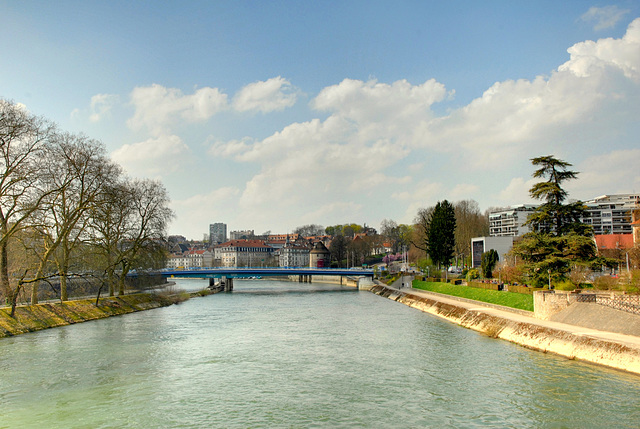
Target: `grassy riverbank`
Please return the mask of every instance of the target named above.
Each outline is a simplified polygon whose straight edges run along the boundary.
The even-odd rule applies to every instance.
[[[442,283],[419,281],[417,280],[413,282],[413,288],[454,296],[470,299],[513,308],[530,311],[534,311],[533,302],[533,296],[524,294],[475,288],[471,287],[446,283]]]
[[[16,307],[15,318],[10,317],[10,307],[0,308],[0,338],[55,327],[124,314],[166,306],[188,299],[179,295],[171,296],[164,294],[135,294],[116,297],[101,298],[98,306],[95,305],[95,299],[87,299]]]

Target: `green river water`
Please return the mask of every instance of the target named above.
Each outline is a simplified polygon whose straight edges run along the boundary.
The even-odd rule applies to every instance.
[[[503,341],[492,339],[370,293],[333,285],[303,284],[262,280],[235,282],[234,291],[190,300],[179,305],[33,333],[0,340],[0,428],[304,428],[308,427],[415,428],[579,428],[640,427],[640,377],[527,349]],[[194,291],[208,284],[200,280],[178,280],[178,287]]]

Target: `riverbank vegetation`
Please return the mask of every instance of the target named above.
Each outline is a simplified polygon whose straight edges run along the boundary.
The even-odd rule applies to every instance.
[[[164,186],[158,181],[133,179],[125,176],[120,166],[111,161],[103,144],[84,135],[64,132],[45,119],[32,115],[21,105],[0,99],[0,299],[11,306],[11,316],[15,314],[19,296],[30,295],[30,304],[37,304],[45,287],[62,301],[68,300],[67,281],[78,277],[99,285],[97,294],[124,295],[126,275],[133,270],[164,267],[166,252],[163,244],[167,223],[174,216],[168,207],[169,199]]]
[[[12,317],[10,308],[0,308],[0,337],[6,337],[56,327],[119,315],[166,306],[178,303],[189,298],[181,294],[161,293],[157,294],[145,293],[111,297],[101,298],[97,306],[94,299],[84,299],[17,307]]]
[[[429,282],[416,280],[412,283],[414,288],[478,301],[529,311],[534,311],[533,304],[533,296],[528,294],[523,294],[510,292],[476,288],[471,287],[440,282]]]

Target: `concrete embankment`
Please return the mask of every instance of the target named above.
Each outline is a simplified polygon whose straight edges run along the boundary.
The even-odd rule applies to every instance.
[[[15,317],[10,316],[10,307],[0,308],[0,337],[6,337],[34,331],[98,319],[171,305],[177,302],[175,298],[159,294],[135,294],[116,297],[101,298],[97,307],[94,299],[88,299],[39,304],[32,306],[21,306],[16,308]]]
[[[596,330],[557,322],[542,320],[505,309],[485,306],[479,302],[468,302],[450,299],[424,291],[412,289],[405,292],[386,286],[378,285],[371,288],[372,293],[388,298],[463,326],[483,333],[492,337],[506,340],[534,350],[549,352],[570,358],[603,365],[640,375],[640,337]]]

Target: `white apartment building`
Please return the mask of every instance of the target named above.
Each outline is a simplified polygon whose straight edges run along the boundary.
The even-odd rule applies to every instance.
[[[537,206],[528,204],[521,204],[497,211],[489,214],[489,234],[491,237],[516,236],[520,236],[530,232],[530,227],[523,224],[527,221],[529,214],[533,212]]]
[[[219,262],[222,267],[259,267],[268,263],[273,254],[274,249],[263,242],[259,240],[232,240],[214,247],[214,259]]]
[[[640,208],[640,194],[615,194],[613,195],[605,195],[583,202],[587,208],[587,214],[582,218],[582,222],[592,226],[594,235],[611,234],[632,234],[632,211]],[[529,226],[523,226],[529,215],[539,206],[522,204],[493,212],[489,214],[490,232],[490,237],[513,236],[521,236],[531,231]]]
[[[640,194],[617,194],[615,195],[604,195],[584,202],[588,209],[588,215],[583,218],[584,223],[589,224],[593,227],[594,235],[613,234],[632,234],[632,212],[640,208]]]

